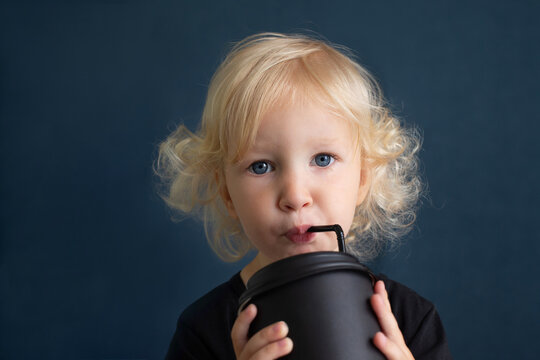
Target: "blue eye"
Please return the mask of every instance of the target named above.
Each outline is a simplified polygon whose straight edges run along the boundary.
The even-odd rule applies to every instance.
[[[260,175],[264,174],[273,170],[272,166],[269,163],[265,161],[257,161],[250,165],[248,169],[251,172],[255,174]]]
[[[334,159],[335,160],[333,156],[328,154],[319,154],[315,156],[314,161],[317,166],[322,167],[326,167],[333,163]]]

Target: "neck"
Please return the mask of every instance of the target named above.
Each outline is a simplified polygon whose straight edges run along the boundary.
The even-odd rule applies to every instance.
[[[245,286],[246,285],[247,285],[248,280],[250,279],[252,275],[264,266],[260,253],[258,253],[253,260],[249,263],[241,270],[240,275]]]

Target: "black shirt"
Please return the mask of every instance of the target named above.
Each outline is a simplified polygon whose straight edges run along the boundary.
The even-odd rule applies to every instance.
[[[236,318],[239,304],[238,299],[246,289],[238,272],[228,281],[218,286],[185,309],[178,319],[177,328],[171,342],[166,360],[189,359],[235,359],[230,333]],[[423,298],[407,287],[380,275],[379,279],[384,281],[392,308],[407,345],[416,359],[451,359],[444,330],[440,319],[432,303]]]

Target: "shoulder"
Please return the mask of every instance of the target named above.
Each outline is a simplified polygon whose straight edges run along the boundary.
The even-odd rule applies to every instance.
[[[218,286],[187,307],[180,316],[177,323],[177,327],[169,348],[167,359],[217,359],[230,358],[234,354],[230,337],[230,332],[234,323],[238,306],[238,299],[243,289],[243,283],[238,273],[228,281]]]
[[[411,289],[406,286],[383,275],[378,275],[377,278],[384,281],[387,290],[393,313],[398,323],[407,344],[417,359],[451,359],[445,332],[440,318],[433,303],[421,296]]]
[[[413,290],[404,285],[381,274],[377,276],[377,278],[384,281],[392,308],[394,315],[400,324],[410,326],[420,321],[425,314],[435,310],[434,305],[428,300],[418,294]]]
[[[231,310],[235,311],[238,307],[238,299],[243,290],[241,280],[238,274],[236,274],[229,280],[221,284],[204,295],[186,308],[180,316],[179,321],[189,325],[194,325],[201,324],[201,318],[216,318],[216,315],[223,319],[223,314]]]

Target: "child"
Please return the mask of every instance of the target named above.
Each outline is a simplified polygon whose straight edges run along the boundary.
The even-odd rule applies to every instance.
[[[235,45],[211,80],[200,129],[195,135],[181,125],[160,147],[157,170],[169,187],[164,199],[173,209],[202,216],[210,246],[224,260],[239,260],[251,249],[258,251],[256,257],[238,273],[187,308],[181,315],[166,359],[275,359],[290,353],[295,345],[287,335],[287,324],[279,322],[264,329],[248,339],[248,327],[258,311],[253,304],[237,315],[238,301],[247,281],[257,270],[279,259],[306,252],[338,250],[335,236],[330,233],[310,233],[306,231],[311,225],[340,224],[347,235],[347,249],[364,261],[373,258],[386,243],[398,238],[413,221],[421,186],[417,173],[417,152],[420,140],[416,133],[402,127],[385,106],[378,86],[366,70],[351,59],[343,49],[306,36],[267,33],[251,36]],[[389,359],[446,359],[450,357],[442,325],[433,305],[402,285],[381,276],[374,288],[371,304],[382,330],[374,335],[373,343]]]

